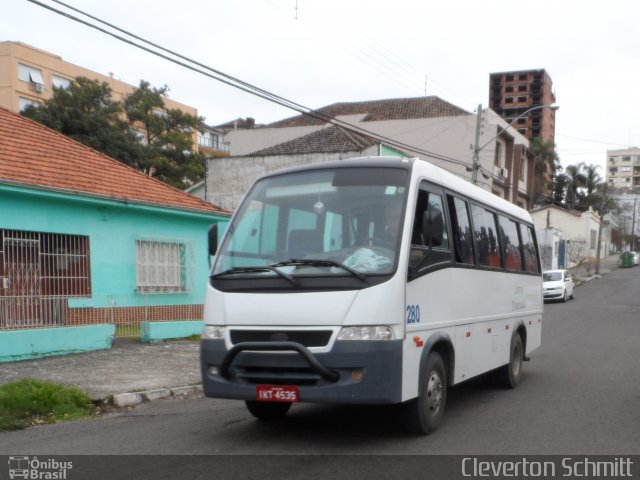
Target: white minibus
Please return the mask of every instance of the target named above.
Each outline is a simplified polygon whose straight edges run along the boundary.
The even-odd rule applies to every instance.
[[[201,343],[201,367],[205,396],[244,400],[250,413],[266,421],[284,416],[294,402],[319,402],[339,404],[404,404],[401,408],[408,429],[426,435],[442,423],[448,387],[490,371],[508,388],[514,388],[521,378],[523,361],[540,345],[543,304],[539,255],[532,218],[526,211],[424,160],[393,157],[369,157],[301,166],[269,174],[257,180],[238,207],[218,247],[216,228],[210,230],[210,254],[215,256],[205,298],[205,322]]]

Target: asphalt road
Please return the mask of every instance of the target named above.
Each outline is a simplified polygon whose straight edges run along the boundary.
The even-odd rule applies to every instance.
[[[395,409],[387,407],[341,407],[303,404],[294,406],[282,423],[265,423],[254,420],[245,409],[242,402],[196,398],[157,401],[101,418],[40,427],[18,432],[0,433],[0,455],[145,454],[242,454],[246,455],[329,454],[381,455],[385,454],[522,455],[640,455],[640,360],[640,267],[620,269],[577,288],[575,301],[545,305],[542,347],[533,353],[531,362],[526,363],[522,383],[514,390],[504,390],[494,386],[485,378],[474,379],[450,390],[445,421],[442,428],[430,437],[407,435],[397,423]]]

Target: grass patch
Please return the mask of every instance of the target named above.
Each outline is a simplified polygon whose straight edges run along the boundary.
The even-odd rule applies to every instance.
[[[76,388],[67,387],[46,381],[31,379],[23,379],[15,382],[0,385],[0,430],[17,430],[36,425],[55,423],[60,421],[84,418],[90,416],[94,409],[90,396]]]

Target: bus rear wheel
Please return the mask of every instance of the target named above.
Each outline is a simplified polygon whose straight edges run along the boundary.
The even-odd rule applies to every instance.
[[[408,402],[405,406],[405,421],[407,429],[413,433],[427,435],[437,430],[442,423],[444,415],[447,393],[447,374],[445,366],[441,356],[436,352],[431,352],[427,359],[424,371],[424,377],[421,383],[421,388],[418,397]]]
[[[504,387],[511,389],[516,387],[522,377],[522,373],[524,354],[523,343],[520,334],[517,334],[512,338],[510,350],[510,359],[508,364],[502,367],[497,371],[499,383]]]
[[[291,407],[291,402],[264,402],[245,400],[246,407],[253,416],[260,420],[269,421],[277,420],[283,418]]]

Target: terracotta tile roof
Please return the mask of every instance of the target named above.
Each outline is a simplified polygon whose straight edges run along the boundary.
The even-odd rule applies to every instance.
[[[259,156],[325,153],[348,152],[358,152],[369,146],[377,144],[379,142],[369,137],[347,131],[341,127],[331,126],[301,137],[279,144],[266,148],[244,156]]]
[[[0,107],[0,183],[8,183],[130,202],[209,213],[229,214],[229,212],[165,184],[50,129],[20,115]]]
[[[332,117],[345,115],[362,114],[366,115],[362,121],[403,120],[404,119],[429,118],[448,116],[470,115],[470,113],[435,96],[427,97],[403,98],[370,101],[337,103],[317,109],[316,112]],[[317,125],[327,123],[322,120],[306,115],[300,115],[265,125],[269,128],[290,127]]]

